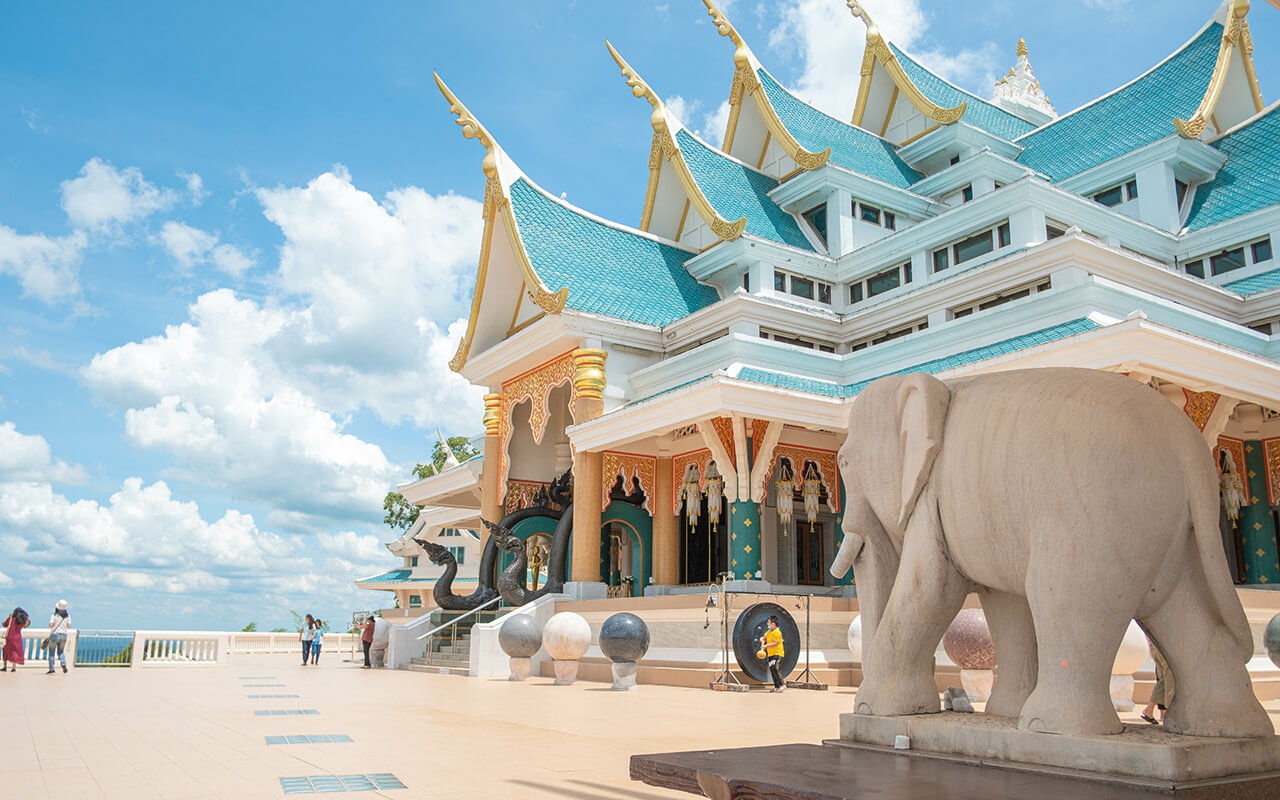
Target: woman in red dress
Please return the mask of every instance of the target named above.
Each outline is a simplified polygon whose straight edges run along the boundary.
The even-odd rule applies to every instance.
[[[22,629],[30,624],[29,615],[20,607],[14,609],[12,613],[4,620],[3,625],[7,630],[3,647],[3,655],[0,664],[0,671],[6,670],[16,672],[16,666],[10,665],[21,665],[25,663],[22,635]]]

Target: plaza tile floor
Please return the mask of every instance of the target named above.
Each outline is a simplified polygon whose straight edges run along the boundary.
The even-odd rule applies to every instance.
[[[583,682],[571,687],[555,687],[544,677],[523,683],[358,668],[330,652],[321,667],[300,667],[292,656],[235,657],[224,667],[200,669],[79,669],[65,675],[32,670],[0,676],[0,797],[28,800],[198,800],[205,797],[247,800],[300,796],[319,798],[473,798],[552,797],[579,800],[655,800],[688,796],[651,788],[627,779],[630,754],[810,741],[836,736],[838,713],[851,709],[853,690],[723,693],[701,689],[643,686],[635,693],[613,693],[606,684]],[[249,698],[261,683],[281,684],[287,699]],[[315,709],[315,714],[257,715],[261,709]],[[1280,727],[1280,703],[1266,704]],[[405,789],[360,788],[393,785],[404,783]]]

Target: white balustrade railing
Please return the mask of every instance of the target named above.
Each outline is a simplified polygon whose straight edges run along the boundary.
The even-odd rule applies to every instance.
[[[83,648],[79,648],[79,630],[69,630],[65,651],[68,667],[77,666],[77,649],[84,649],[80,666],[158,667],[163,666],[221,666],[229,655],[263,655],[301,652],[299,633],[261,633],[190,631],[140,631],[108,634],[114,642],[104,650],[102,632],[87,632]],[[46,627],[28,627],[21,632],[26,669],[47,668],[47,655],[43,643],[50,633]],[[323,643],[323,652],[354,653],[360,649],[360,633],[325,633]],[[0,627],[0,643],[8,631]]]

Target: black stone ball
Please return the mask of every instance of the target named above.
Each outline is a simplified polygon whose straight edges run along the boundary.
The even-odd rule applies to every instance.
[[[616,663],[640,661],[647,651],[650,643],[650,634],[647,626],[641,618],[631,613],[622,612],[611,616],[603,623],[599,635],[599,645],[603,654]]]
[[[1270,659],[1275,665],[1280,666],[1280,614],[1278,614],[1269,621],[1264,633],[1263,640],[1266,651]]]
[[[507,616],[499,631],[499,643],[504,653],[513,658],[532,658],[542,646],[542,632],[535,618],[527,614],[512,614]]]

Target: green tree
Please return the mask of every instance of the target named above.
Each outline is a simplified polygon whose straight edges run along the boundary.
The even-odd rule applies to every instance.
[[[399,492],[391,491],[384,497],[384,523],[394,530],[407,531],[417,520],[420,508],[408,503]],[[428,477],[441,471],[448,457],[439,441],[433,445],[431,462],[417,464],[413,471],[415,478],[420,479]],[[448,437],[448,445],[459,461],[467,461],[479,452],[471,447],[468,438],[461,436]]]
[[[256,622],[251,622],[242,628],[241,632],[257,632],[257,627]]]

